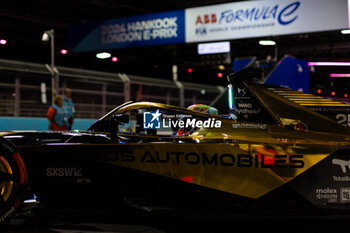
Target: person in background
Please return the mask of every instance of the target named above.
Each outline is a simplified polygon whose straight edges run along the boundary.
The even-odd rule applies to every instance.
[[[74,117],[73,115],[75,111],[72,99],[71,98],[71,89],[67,88],[66,88],[64,92],[63,101],[64,101],[63,106],[63,107],[66,112],[68,117],[68,121],[69,125],[68,124],[68,129],[71,130],[74,121]]]
[[[63,107],[63,98],[60,94],[54,98],[54,104],[50,107],[49,108],[47,113],[47,117],[49,121],[49,129],[54,131],[67,130],[69,129],[68,116],[64,108]]]

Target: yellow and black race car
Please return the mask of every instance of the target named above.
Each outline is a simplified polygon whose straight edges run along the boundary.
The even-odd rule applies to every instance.
[[[228,115],[218,116],[174,106],[149,102],[129,102],[119,106],[94,123],[86,132],[2,132],[0,151],[0,222],[4,222],[22,204],[23,200],[35,195],[43,206],[95,209],[102,207],[117,208],[121,205],[127,205],[151,213],[161,210],[189,211],[199,213],[250,214],[291,214],[324,215],[336,213],[349,213],[350,206],[350,129],[293,101],[280,95],[277,87],[267,86],[254,82],[260,75],[253,69],[246,69],[229,76],[229,98]]]

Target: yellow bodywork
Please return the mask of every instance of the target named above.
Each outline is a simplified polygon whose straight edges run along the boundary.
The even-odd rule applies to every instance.
[[[190,181],[195,184],[222,191],[251,198],[258,198],[295,178],[340,148],[348,146],[350,137],[342,134],[311,131],[305,132],[288,129],[278,125],[248,124],[254,127],[247,127],[241,122],[219,118],[222,122],[222,127],[209,129],[201,128],[191,135],[180,137],[185,140],[192,140],[194,143],[178,143],[179,137],[168,138],[168,142],[134,143],[124,145],[121,153],[128,153],[133,162],[127,159],[123,160],[120,156],[115,160],[109,161],[118,165],[177,179]],[[158,109],[165,109],[206,116],[205,114],[195,113],[185,109],[168,105],[144,102],[130,104],[118,110],[117,115],[135,109],[152,107]],[[262,154],[265,159],[275,159],[274,156],[282,156],[278,162],[285,167],[267,166],[259,158]],[[289,158],[294,156],[299,156],[297,160],[299,166],[294,167]],[[239,159],[242,166],[238,165]],[[149,138],[158,136],[146,136]]]

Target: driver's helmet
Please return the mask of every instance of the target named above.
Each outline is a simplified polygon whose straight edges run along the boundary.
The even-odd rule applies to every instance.
[[[215,108],[207,105],[201,104],[194,104],[192,105],[187,107],[187,109],[198,112],[205,113],[215,116],[218,116],[218,110]],[[193,128],[180,128],[178,131],[177,135],[180,136],[184,136],[189,134],[192,129]]]
[[[212,115],[214,116],[218,116],[218,110],[215,108],[207,105],[201,104],[194,104],[188,107],[187,108],[187,109],[198,112],[211,114]]]

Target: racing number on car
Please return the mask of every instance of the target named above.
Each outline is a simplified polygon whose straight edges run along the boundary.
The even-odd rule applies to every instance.
[[[346,127],[350,127],[350,114],[337,114],[336,117],[338,123],[341,124]]]

